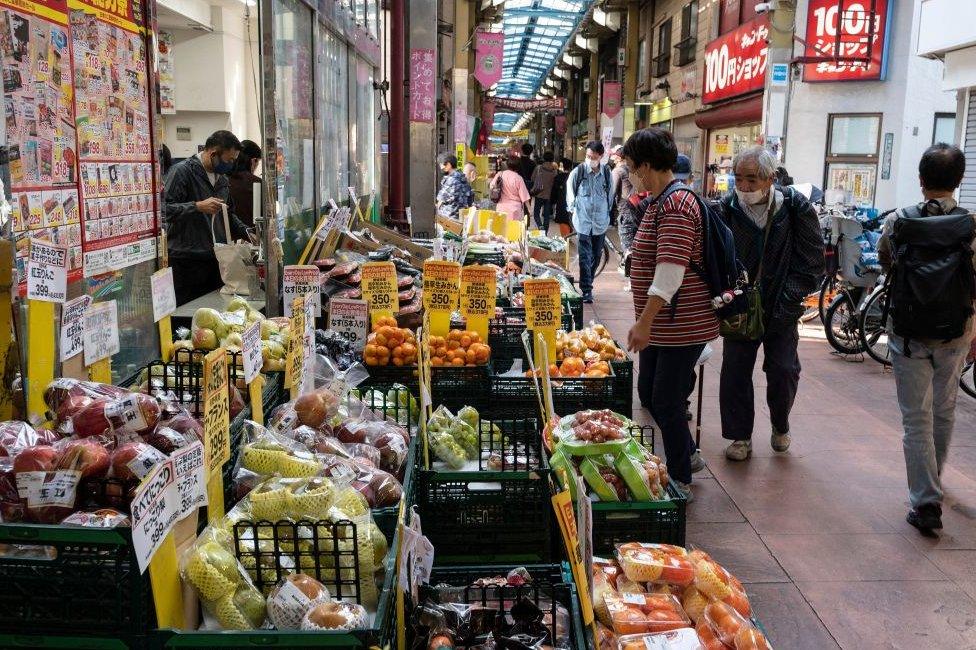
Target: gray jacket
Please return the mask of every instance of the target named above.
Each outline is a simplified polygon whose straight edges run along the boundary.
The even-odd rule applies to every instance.
[[[228,178],[219,173],[212,185],[205,169],[197,156],[192,156],[173,166],[164,178],[164,199],[163,214],[167,237],[169,257],[181,259],[215,259],[211,229],[211,216],[197,211],[195,203],[215,196],[227,203],[231,233],[234,239],[247,239],[246,225],[234,214]],[[213,228],[218,242],[227,243],[221,213],[212,216],[215,221]]]

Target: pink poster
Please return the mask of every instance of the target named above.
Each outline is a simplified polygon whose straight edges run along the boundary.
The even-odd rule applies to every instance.
[[[477,30],[474,39],[476,53],[475,70],[475,77],[481,86],[486,89],[500,81],[502,77],[503,70],[504,40],[504,32],[489,32]]]
[[[433,123],[435,119],[435,64],[434,49],[421,48],[410,50],[410,89],[409,120],[413,122],[420,122]]]
[[[603,82],[603,108],[602,112],[612,119],[618,115],[621,109],[621,100],[622,88],[620,82]]]
[[[566,116],[560,115],[555,117],[555,127],[557,135],[565,135],[566,131]]]

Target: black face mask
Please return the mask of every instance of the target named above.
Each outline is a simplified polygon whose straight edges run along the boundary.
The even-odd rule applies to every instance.
[[[214,173],[226,175],[233,171],[234,167],[234,162],[226,162],[221,159],[220,154],[212,154],[211,161]]]

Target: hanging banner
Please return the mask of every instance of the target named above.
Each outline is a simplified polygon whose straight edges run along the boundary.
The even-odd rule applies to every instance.
[[[503,73],[504,44],[505,38],[504,32],[490,32],[478,30],[474,34],[475,60],[475,71],[474,76],[481,86],[486,89],[497,83],[501,80]]]
[[[564,110],[566,105],[565,98],[561,97],[538,99],[526,99],[506,97],[496,97],[494,101],[494,110],[526,111],[537,111],[552,112]]]
[[[603,84],[603,105],[602,112],[612,119],[618,115],[621,109],[622,83],[614,81],[605,81]]]
[[[844,2],[842,15],[836,0],[810,0],[807,16],[805,57],[843,57],[868,59],[870,43],[870,61],[825,61],[804,64],[803,77],[804,82],[881,80],[885,78],[889,35],[889,0],[862,0],[858,2]],[[876,11],[873,22],[869,12],[873,3]]]
[[[436,117],[435,96],[436,98],[435,50],[430,48],[416,48],[410,50],[410,86],[409,121],[416,122],[433,123]]]
[[[710,42],[705,49],[705,70],[703,82],[702,103],[709,103],[762,89],[765,84],[765,74],[767,65],[769,29],[769,18],[764,15],[750,21]]]
[[[492,130],[491,137],[496,138],[512,139],[523,140],[528,138],[529,134],[529,129],[522,129],[524,130],[512,131],[506,131]]]

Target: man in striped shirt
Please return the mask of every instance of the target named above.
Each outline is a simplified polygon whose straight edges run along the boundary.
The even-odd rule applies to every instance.
[[[691,264],[703,269],[703,218],[698,197],[674,177],[672,170],[677,158],[677,148],[669,131],[652,127],[634,133],[624,146],[622,154],[628,165],[635,191],[645,191],[653,198],[640,222],[632,244],[631,281],[637,321],[628,334],[628,348],[639,355],[638,393],[643,407],[649,410],[661,431],[669,473],[679,489],[691,500],[692,458],[697,453],[686,416],[686,402],[692,389],[689,379],[706,344],[718,337],[718,321],[711,304],[710,291],[699,273],[688,272]]]

